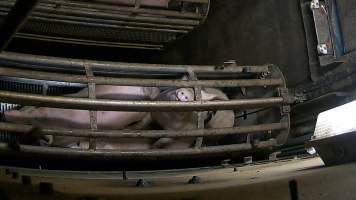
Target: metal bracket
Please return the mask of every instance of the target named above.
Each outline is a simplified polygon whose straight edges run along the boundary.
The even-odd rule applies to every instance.
[[[330,21],[329,10],[328,12],[327,2],[319,0],[312,0],[310,3],[310,7],[313,15],[316,34],[318,43],[316,49],[319,56],[319,59],[321,66],[329,65],[334,59],[335,53],[334,45],[333,40],[332,29]]]
[[[285,100],[283,101],[287,103],[285,104],[292,104],[297,102],[297,98],[293,95],[291,93],[288,88],[278,88],[278,92],[279,96],[283,98]]]

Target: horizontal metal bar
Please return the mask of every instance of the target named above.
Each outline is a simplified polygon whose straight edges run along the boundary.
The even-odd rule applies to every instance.
[[[163,138],[168,137],[172,138],[185,137],[215,136],[232,135],[255,133],[270,131],[275,131],[289,128],[288,127],[288,123],[273,123],[269,124],[264,124],[248,126],[243,126],[230,128],[212,129],[204,129],[182,130],[178,131],[166,130],[99,130],[95,131],[88,129],[52,129],[50,128],[36,129],[35,135],[49,135],[58,136],[79,137],[102,138]],[[35,126],[29,125],[17,124],[4,122],[0,122],[0,131],[8,131],[16,133],[21,133],[25,134],[29,133],[33,130],[35,130]]]
[[[77,0],[75,1],[82,2],[95,2],[105,4],[109,4],[113,6],[120,5],[124,5],[135,6],[136,2],[135,0]],[[140,3],[141,6],[156,7],[168,8],[168,2],[171,0],[163,0],[165,1],[159,0],[148,1],[146,0],[141,0]]]
[[[164,149],[137,151],[124,151],[102,150],[97,150],[93,151],[89,150],[51,147],[45,147],[24,145],[20,145],[18,150],[14,151],[6,143],[0,143],[0,153],[6,153],[8,156],[12,153],[22,155],[28,154],[32,156],[54,156],[54,158],[58,158],[63,157],[67,158],[94,159],[119,159],[142,160],[171,159],[195,157],[203,158],[206,157],[223,155],[221,156],[233,155],[270,149],[276,145],[276,141],[272,139],[266,141],[262,141],[255,145],[249,144],[240,144],[197,148],[181,149]]]
[[[69,38],[57,37],[48,36],[36,34],[21,33],[17,33],[16,36],[18,38],[46,41],[62,43],[76,44],[85,45],[91,45],[109,47],[127,48],[134,49],[156,50],[162,50],[164,46],[160,44],[155,44],[135,43],[114,42],[98,41],[94,40],[78,39]]]
[[[63,58],[42,56],[7,52],[2,52],[4,53],[0,53],[0,63],[12,62],[18,64],[24,64],[27,66],[41,66],[57,68],[61,67],[72,70],[78,69],[83,70],[85,64],[89,64],[93,67],[93,71],[100,70],[123,72],[127,71],[134,72],[159,73],[169,73],[173,74],[182,73],[188,73],[188,70],[191,70],[199,76],[199,74],[215,74],[213,75],[222,74],[247,73],[259,73],[268,72],[271,65],[251,66],[241,66],[231,65],[223,66],[201,65],[177,65],[155,64],[128,63],[116,62],[108,62],[102,61],[86,60]]]
[[[62,82],[81,83],[85,84],[90,83],[94,83],[98,85],[115,85],[134,86],[171,87],[192,87],[196,86],[213,87],[242,87],[265,86],[277,86],[283,84],[283,80],[278,78],[274,79],[253,79],[231,80],[176,80],[154,79],[146,79],[124,78],[102,77],[101,76],[89,77],[82,75],[78,75],[58,73],[36,71],[30,70],[16,69],[12,68],[0,67],[0,76],[5,76],[23,78],[42,80],[58,81]]]
[[[170,101],[134,101],[112,100],[79,98],[50,96],[46,96],[13,92],[0,90],[0,100],[4,102],[25,105],[60,108],[84,110],[111,111],[132,111],[155,112],[169,112],[173,111],[177,112],[192,111],[203,111],[226,110],[234,110],[244,108],[259,108],[277,106],[286,102],[282,97],[277,97],[239,100],[219,101],[204,101],[200,102],[194,101],[190,102]]]
[[[92,22],[84,22],[76,20],[77,21],[62,19],[55,19],[50,17],[52,16],[48,16],[48,18],[35,16],[30,18],[33,19],[44,22],[61,23],[77,25],[83,25],[92,27],[103,28],[109,28],[121,30],[133,31],[158,32],[167,33],[186,34],[190,32],[187,30],[174,29],[174,26],[170,26],[169,28],[165,27],[161,28],[162,27],[149,27],[135,26],[127,24],[122,25],[112,24],[96,24]]]

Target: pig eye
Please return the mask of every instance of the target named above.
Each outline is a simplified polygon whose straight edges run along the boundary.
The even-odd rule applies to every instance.
[[[188,100],[188,97],[186,95],[185,99]]]
[[[181,95],[184,95],[184,92],[181,92]]]

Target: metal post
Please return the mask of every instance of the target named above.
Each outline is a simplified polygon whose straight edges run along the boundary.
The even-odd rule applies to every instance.
[[[195,86],[194,89],[195,101],[201,102],[202,104],[202,86]],[[204,124],[203,113],[201,112],[196,112],[197,126],[198,129],[204,129]],[[203,137],[197,137],[195,143],[195,148],[201,148],[201,147],[203,143]],[[198,79],[194,71],[188,71],[189,74],[189,78],[192,80],[197,81]]]
[[[39,0],[17,0],[14,6],[3,22],[0,27],[0,52],[2,52],[8,45],[14,36],[26,21],[31,12],[35,7]]]
[[[89,112],[90,114],[90,126],[92,131],[96,131],[98,130],[97,121],[97,111],[90,110]],[[96,84],[93,82],[89,82],[88,85],[88,95],[89,99],[96,99]],[[87,64],[86,66],[85,64],[86,77],[87,75],[88,79],[93,78],[94,76],[91,66]],[[91,137],[89,137],[89,149],[94,150],[96,149],[96,139]]]

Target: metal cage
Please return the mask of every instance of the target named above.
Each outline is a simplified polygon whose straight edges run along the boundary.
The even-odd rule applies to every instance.
[[[0,152],[9,153],[48,156],[48,155],[76,158],[147,160],[187,158],[245,154],[263,150],[270,150],[285,143],[289,130],[289,105],[295,101],[288,93],[283,75],[277,67],[272,65],[254,66],[238,66],[232,61],[219,66],[208,66],[144,64],[109,62],[48,57],[5,52],[0,54],[0,66],[1,84],[12,79],[14,86],[23,81],[32,81],[31,83],[40,87],[36,92],[30,89],[21,91],[11,90],[11,86],[0,84],[0,101],[4,103],[49,107],[89,110],[94,113],[98,111],[131,111],[166,112],[183,111],[196,113],[197,121],[196,129],[192,130],[97,130],[95,115],[91,116],[90,121],[92,129],[38,129],[30,125],[24,125],[0,122],[0,130],[15,135],[28,135],[32,134],[62,136],[88,137],[91,145],[89,149],[76,149],[27,145],[19,144],[19,148],[15,150],[5,143],[0,143]],[[193,88],[195,92],[195,100],[191,102],[165,101],[148,101],[95,99],[95,85],[155,86],[153,87]],[[219,129],[206,129],[200,113],[204,111],[229,110],[254,110],[262,108],[278,108],[280,113],[278,122],[263,124],[256,124]],[[157,149],[142,151],[126,151],[104,150],[95,149],[95,138],[161,138],[164,137],[178,138],[191,137],[197,137],[195,145],[188,149]],[[201,91],[203,87],[222,88],[261,88],[265,91],[271,91],[270,95],[266,98],[266,93],[258,93],[252,98],[234,99],[223,101],[201,101]],[[250,134],[268,134],[269,138],[259,141],[251,141],[233,144],[209,146],[203,144],[203,137],[231,135],[247,135]],[[59,96],[55,93],[51,95],[48,89],[52,87],[57,88],[64,85],[70,87],[82,87],[88,85],[90,95],[86,98],[79,98]],[[191,79],[185,81],[178,78],[187,74]]]

